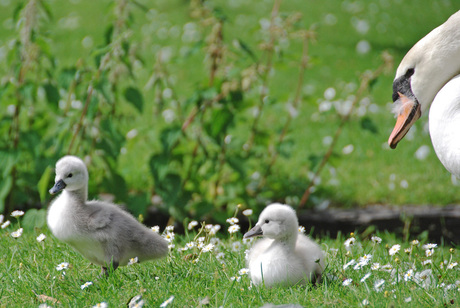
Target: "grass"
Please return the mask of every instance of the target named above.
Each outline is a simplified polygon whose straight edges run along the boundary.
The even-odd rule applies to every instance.
[[[89,307],[105,302],[110,307],[124,307],[135,295],[142,295],[146,307],[157,307],[173,296],[172,303],[167,307],[259,307],[267,303],[278,304],[296,303],[306,307],[456,307],[460,301],[459,256],[457,249],[438,243],[429,257],[426,238],[419,238],[417,244],[411,240],[404,242],[389,233],[371,234],[366,231],[360,234],[340,235],[336,239],[324,238],[318,240],[327,256],[323,282],[315,286],[309,285],[298,285],[287,288],[269,288],[252,286],[248,275],[239,273],[245,266],[245,251],[252,244],[241,241],[244,230],[231,235],[227,231],[228,225],[222,227],[215,236],[197,226],[183,235],[175,234],[169,256],[161,260],[128,266],[119,268],[106,279],[98,279],[100,269],[86,260],[68,246],[55,239],[47,229],[25,231],[19,238],[13,238],[12,233],[20,227],[15,223],[0,231],[0,307],[37,307],[43,302],[52,307]],[[60,271],[55,268],[63,262],[69,262],[68,268]],[[215,246],[209,253],[202,249],[212,242]],[[400,246],[400,250],[390,256],[395,244]],[[46,237],[41,243],[36,239],[42,232]],[[194,247],[183,251],[189,242],[194,242]],[[87,282],[93,283],[82,290],[82,287]],[[198,248],[202,236],[203,247]]]

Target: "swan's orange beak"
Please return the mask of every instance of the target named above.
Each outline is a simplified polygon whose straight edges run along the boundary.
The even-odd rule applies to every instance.
[[[409,98],[403,94],[398,92],[399,99],[402,105],[401,110],[399,114],[394,128],[389,138],[388,143],[392,149],[396,148],[397,144],[402,140],[416,120],[420,118],[421,114],[421,105],[415,100]]]

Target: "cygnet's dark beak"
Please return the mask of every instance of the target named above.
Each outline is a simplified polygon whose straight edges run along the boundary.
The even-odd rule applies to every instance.
[[[65,182],[62,179],[55,183],[55,184],[49,191],[49,193],[53,195],[56,194],[65,188],[66,186]]]
[[[259,236],[263,235],[263,231],[261,227],[262,226],[256,225],[251,230],[244,234],[244,238],[249,238],[257,236]]]

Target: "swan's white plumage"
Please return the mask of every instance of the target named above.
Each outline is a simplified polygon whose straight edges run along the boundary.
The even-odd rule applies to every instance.
[[[308,237],[298,232],[298,224],[297,217],[294,210],[290,206],[277,203],[268,206],[263,210],[255,227],[245,234],[245,238],[257,235],[263,235],[263,238],[255,242],[248,255],[247,262],[252,282],[257,285],[263,283],[267,286],[282,285],[293,285],[297,283],[304,283],[320,277],[324,266],[324,255],[319,246],[312,240]]]
[[[429,115],[429,129],[434,149],[439,159],[446,169],[455,176],[460,177],[460,75],[457,75],[446,84],[437,94],[430,108]]]
[[[114,204],[101,201],[87,201],[87,194],[88,174],[86,166],[79,158],[72,156],[66,156],[57,161],[56,168],[55,186],[50,190],[51,194],[64,190],[51,204],[48,211],[47,220],[48,226],[55,237],[71,246],[89,260],[102,266],[104,270],[111,263],[115,269],[118,265],[126,265],[131,258],[138,257],[139,261],[162,257],[166,255],[168,250],[166,241],[160,236],[141,224],[131,215]]]

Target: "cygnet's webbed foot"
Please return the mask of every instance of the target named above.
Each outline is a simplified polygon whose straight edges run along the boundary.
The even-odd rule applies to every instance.
[[[118,262],[113,261],[106,267],[102,266],[101,269],[101,271],[100,278],[104,277],[108,277],[110,273],[112,273],[118,268],[119,264]]]
[[[322,274],[320,273],[314,273],[312,276],[312,277],[311,281],[313,286],[319,286],[320,283],[321,285],[322,279]]]

